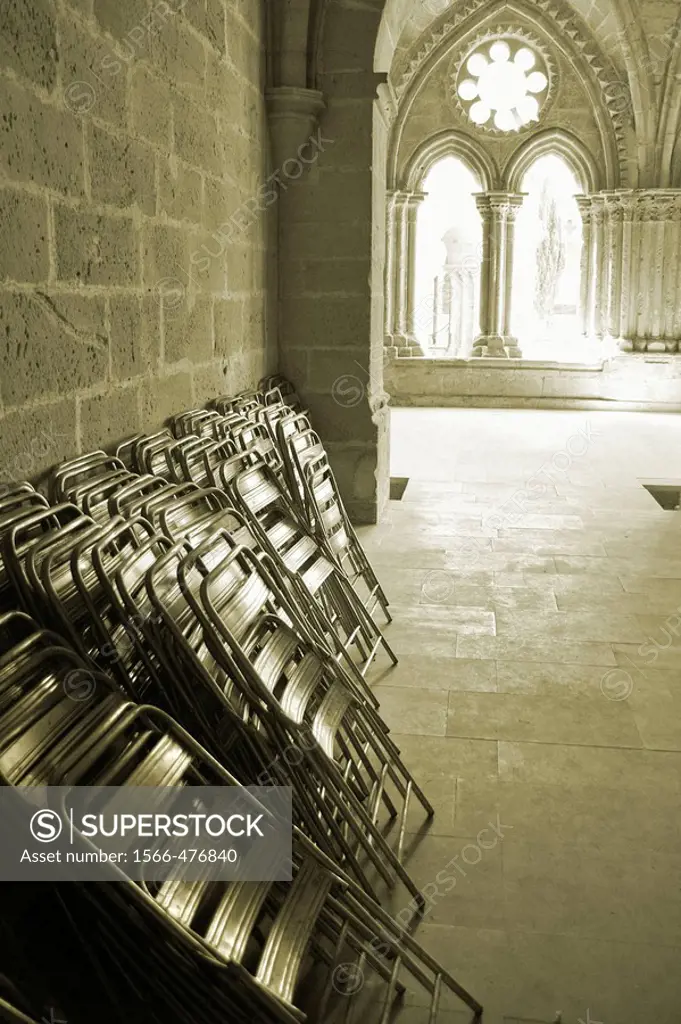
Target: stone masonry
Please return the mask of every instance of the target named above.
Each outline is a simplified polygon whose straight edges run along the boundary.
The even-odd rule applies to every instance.
[[[265,300],[271,214],[249,202],[268,174],[264,97],[264,15],[260,4],[242,0],[7,0],[0,7],[0,398],[0,480],[34,476],[61,458],[116,442],[137,431],[158,428],[170,414],[252,385],[277,366],[271,304]]]

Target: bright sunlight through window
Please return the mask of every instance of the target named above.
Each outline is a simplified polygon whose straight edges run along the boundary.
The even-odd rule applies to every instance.
[[[526,44],[512,40],[501,39],[480,47],[467,59],[458,84],[458,95],[467,110],[469,118],[477,125],[496,129],[503,132],[515,131],[538,120],[542,103],[547,96],[548,76],[540,67],[540,57]]]

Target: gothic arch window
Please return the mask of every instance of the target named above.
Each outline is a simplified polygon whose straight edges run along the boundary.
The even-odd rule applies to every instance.
[[[414,307],[411,327],[426,355],[465,359],[470,355],[475,337],[479,331],[479,304],[480,268],[482,257],[482,225],[474,196],[481,191],[481,180],[468,162],[454,155],[447,155],[431,166],[421,186],[424,198],[419,205],[416,222],[415,262],[410,271],[414,276]]]
[[[596,192],[603,187],[601,171],[596,160],[581,140],[574,134],[558,127],[535,132],[517,148],[502,171],[502,186],[510,191],[523,192],[523,178],[535,162],[541,157],[548,154],[560,155],[574,174],[584,193]]]
[[[538,150],[533,160],[524,166],[519,188],[525,197],[516,221],[512,316],[513,334],[518,337],[525,357],[570,362],[589,361],[591,347],[581,339],[580,323],[582,234],[582,221],[576,197],[584,192],[579,170],[560,150]]]
[[[509,35],[489,38],[478,42],[461,63],[455,85],[457,99],[470,121],[478,127],[497,132],[514,132],[538,122],[549,92],[549,68],[538,47],[524,39]]]

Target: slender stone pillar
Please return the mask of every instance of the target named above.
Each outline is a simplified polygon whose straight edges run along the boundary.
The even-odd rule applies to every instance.
[[[608,317],[609,269],[611,265],[611,254],[607,251],[606,238],[606,195],[601,193],[593,197],[592,226],[592,237],[594,249],[595,298],[594,313],[594,335],[600,342],[607,337],[608,327]]]
[[[385,275],[384,304],[384,345],[387,355],[396,355],[395,325],[395,306],[396,302],[395,289],[396,235],[396,217],[395,210],[399,193],[389,190],[386,194],[386,252]]]
[[[426,194],[398,190],[389,194],[387,209],[388,217],[386,267],[386,307],[385,344],[394,350],[393,354],[404,356],[423,356],[423,351],[415,334],[416,233],[418,208]]]
[[[418,211],[420,205],[426,197],[426,193],[412,193],[407,201],[406,208],[407,287],[406,292],[407,309],[406,314],[408,346],[413,350],[412,355],[423,355],[423,351],[416,337],[416,325],[415,321],[416,309],[416,239],[417,233]]]
[[[406,343],[407,325],[406,313],[407,307],[407,284],[408,280],[407,231],[406,212],[409,193],[403,192],[395,192],[393,205],[394,227],[393,287],[394,297],[394,327],[393,332],[397,346]]]
[[[640,299],[637,287],[638,283],[641,279],[641,248],[642,228],[639,204],[639,196],[633,191],[630,195],[632,206],[632,238],[630,272],[630,277],[627,283],[627,316],[622,328],[622,337],[621,346],[624,350],[633,351],[638,345],[638,314]]]
[[[516,219],[525,196],[514,196],[510,198],[505,217],[506,223],[504,306],[503,310],[502,333],[508,356],[519,359],[521,352],[517,338],[513,337],[511,328],[515,243],[515,231]]]
[[[623,258],[623,220],[624,214],[623,207],[618,194],[614,192],[605,197],[605,252],[611,256],[606,261],[608,269],[607,276],[607,310],[606,333],[609,338],[616,339],[620,337],[621,331],[621,296],[622,282],[620,266]]]
[[[591,268],[592,262],[591,239],[591,201],[589,196],[577,196],[576,198],[582,220],[583,230],[583,242],[581,255],[580,280],[580,311],[581,333],[584,337],[588,337],[590,333],[590,311],[592,299],[591,292]]]
[[[672,213],[671,237],[668,256],[665,266],[665,293],[666,297],[665,316],[665,337],[667,341],[667,350],[673,352],[678,351],[681,337],[681,203],[673,203]]]
[[[481,270],[480,301],[480,335],[474,340],[472,356],[480,357],[517,357],[521,355],[517,340],[511,336],[510,328],[513,263],[514,224],[517,212],[525,198],[524,194],[495,192],[476,194],[475,199],[482,218],[483,234],[483,254]]]
[[[633,244],[633,224],[635,205],[632,199],[631,193],[620,193],[619,201],[622,212],[621,254],[620,265],[620,301],[619,328],[616,336],[622,346],[629,321],[630,297],[630,284],[632,276]]]
[[[624,226],[625,212],[621,192],[611,191],[577,197],[583,225],[583,246],[581,266],[580,309],[583,335],[597,342],[621,337],[624,308],[625,283],[622,278],[622,263],[625,241],[630,253],[631,249],[629,233]]]

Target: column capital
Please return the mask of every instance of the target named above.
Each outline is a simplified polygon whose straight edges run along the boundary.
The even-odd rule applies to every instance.
[[[504,216],[515,217],[528,193],[502,192],[496,191],[494,192],[473,193],[476,205],[483,218],[491,215],[500,218]]]
[[[633,220],[640,222],[681,220],[681,189],[652,189],[630,189],[604,190],[599,192],[575,197],[585,224],[592,222],[599,223],[604,219],[629,222]]]
[[[411,210],[416,210],[427,197],[427,193],[419,192],[413,192],[409,194],[407,201],[407,207]]]
[[[387,199],[396,207],[400,206],[410,208],[417,208],[427,197],[427,193],[400,189],[387,190],[386,195]]]
[[[647,190],[641,194],[638,203],[638,216],[641,221],[666,221],[672,219],[673,213],[679,204],[679,196],[673,192],[664,190]]]
[[[293,159],[315,132],[319,116],[326,106],[323,94],[317,90],[288,86],[280,86],[266,90],[265,97],[274,161],[277,166],[281,166],[287,159]]]
[[[589,227],[591,223],[591,216],[592,212],[591,199],[590,195],[577,195],[575,198],[576,200],[584,228]]]

